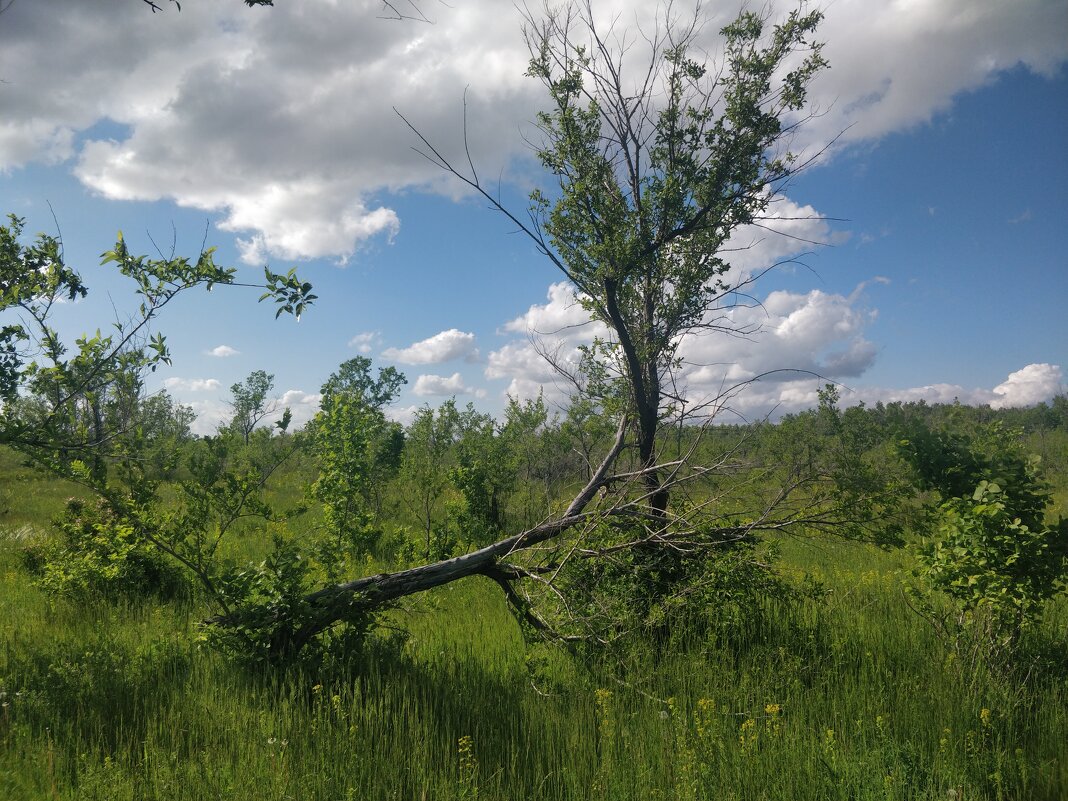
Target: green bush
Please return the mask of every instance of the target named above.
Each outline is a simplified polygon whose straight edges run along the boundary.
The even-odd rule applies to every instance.
[[[1050,503],[1049,487],[1040,474],[1038,462],[1022,451],[1019,431],[1006,429],[997,423],[977,426],[973,432],[935,431],[916,421],[900,447],[915,469],[919,488],[937,493],[938,499],[929,508],[931,534],[914,547],[918,565],[914,573],[922,582],[912,590],[922,610],[955,640],[956,645],[991,656],[1011,654],[1023,630],[1036,623],[1047,600],[1064,590],[1068,571],[1068,520],[1049,526],[1045,516]]]
[[[1050,528],[1035,520],[1026,523],[1012,504],[1013,498],[997,483],[983,479],[970,497],[952,498],[939,505],[936,535],[918,548],[917,555],[920,566],[916,572],[928,585],[950,597],[961,610],[963,623],[972,625],[981,620],[989,629],[990,635],[1007,646],[1017,639],[1021,631],[1036,620],[1045,602],[1065,586],[1068,520]]]
[[[102,501],[91,502],[80,499],[69,499],[64,514],[53,522],[60,535],[60,539],[30,546],[22,552],[24,566],[34,575],[38,586],[51,596],[77,602],[98,600],[115,601],[152,597],[171,599],[188,597],[193,590],[188,575],[139,535],[130,524],[118,520]]]

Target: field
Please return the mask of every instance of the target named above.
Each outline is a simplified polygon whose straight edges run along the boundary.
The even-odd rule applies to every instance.
[[[72,605],[48,599],[28,578],[19,555],[28,543],[50,535],[48,523],[73,489],[21,467],[15,455],[4,451],[0,481],[0,797],[7,799],[603,799],[1054,799],[1068,797],[1068,603],[1057,600],[1027,642],[1028,666],[1008,673],[961,666],[927,623],[910,609],[900,586],[905,554],[842,541],[785,539],[780,543],[786,575],[810,574],[828,591],[821,601],[769,602],[742,627],[676,637],[601,660],[581,659],[557,648],[528,644],[493,583],[473,577],[397,608],[361,649],[310,668],[254,672],[230,663],[199,641],[196,623],[206,612],[195,602]],[[255,551],[259,534],[250,528],[241,547]]]

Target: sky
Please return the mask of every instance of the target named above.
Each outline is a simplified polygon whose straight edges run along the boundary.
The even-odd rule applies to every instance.
[[[403,421],[422,405],[452,398],[498,415],[509,395],[566,405],[566,393],[538,351],[553,350],[565,361],[596,334],[561,275],[507,221],[422,157],[399,111],[451,157],[463,157],[465,96],[469,146],[482,176],[492,176],[505,204],[523,213],[530,189],[549,185],[531,153],[535,114],[548,103],[540,84],[528,77],[519,10],[499,0],[422,0],[419,19],[396,20],[375,0],[278,0],[276,7],[248,9],[238,0],[188,0],[155,13],[141,0],[14,0],[0,15],[0,211],[25,217],[27,231],[62,235],[66,257],[91,286],[91,298],[57,308],[55,324],[71,340],[136,308],[129,287],[98,261],[121,229],[133,252],[196,256],[205,243],[246,282],[295,266],[320,297],[299,322],[275,316],[254,290],[227,288],[187,295],[168,308],[156,327],[167,334],[174,362],[151,379],[198,412],[197,432],[208,433],[226,419],[229,387],[259,368],[274,374],[277,398],[300,424],[316,412],[319,386],[345,360],[360,354],[404,371],[409,383],[390,414]],[[1068,342],[1068,0],[830,0],[819,31],[830,66],[810,88],[814,118],[802,129],[794,149],[823,155],[774,200],[769,228],[736,232],[733,270],[744,275],[785,260],[756,284],[757,306],[733,312],[748,338],[707,335],[684,339],[682,377],[688,399],[695,405],[759,374],[771,374],[731,397],[724,422],[806,409],[825,380],[841,383],[845,402],[911,400],[1027,406],[1065,392]],[[636,0],[592,0],[597,18],[631,41],[630,58],[641,59],[639,31],[652,30],[659,8]],[[738,12],[738,2],[706,2],[700,44],[714,60],[721,28]],[[772,0],[773,18],[793,6]]]

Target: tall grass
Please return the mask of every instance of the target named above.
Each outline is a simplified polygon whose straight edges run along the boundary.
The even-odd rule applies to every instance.
[[[829,590],[823,602],[769,603],[745,630],[692,632],[660,650],[648,644],[611,660],[587,661],[545,646],[527,646],[494,585],[477,578],[439,589],[394,611],[362,650],[312,668],[252,675],[198,645],[194,624],[203,609],[153,603],[73,607],[51,603],[32,586],[18,564],[19,539],[0,536],[0,792],[1,799],[649,799],[1054,799],[1068,797],[1068,604],[1059,601],[1024,645],[1030,670],[996,673],[958,665],[927,623],[910,610],[900,590],[901,556],[856,544],[786,540],[781,544],[785,569],[815,575]],[[23,508],[42,510],[66,491],[39,484],[43,498]],[[42,519],[7,512],[0,519],[3,530]]]

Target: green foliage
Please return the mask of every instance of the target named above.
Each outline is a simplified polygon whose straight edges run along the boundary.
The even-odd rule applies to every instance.
[[[230,403],[233,415],[230,427],[248,443],[252,432],[262,419],[276,411],[276,406],[267,399],[274,386],[274,376],[263,370],[255,370],[243,382],[233,384],[230,389],[232,399]]]
[[[472,405],[460,410],[453,399],[442,404],[436,411],[427,405],[420,409],[407,429],[399,473],[404,505],[417,517],[422,529],[424,558],[444,558],[455,555],[458,549],[470,545],[485,545],[500,537],[504,529],[507,499],[515,486],[517,456],[491,416],[476,411]]]
[[[366,636],[324,633],[289,670],[249,671],[210,648],[190,645],[191,625],[217,608],[202,595],[187,604],[67,605],[55,609],[16,567],[21,542],[0,536],[0,797],[14,801],[54,798],[312,799],[456,797],[461,778],[484,799],[698,799],[747,795],[769,799],[947,799],[950,795],[975,800],[1065,798],[1068,776],[1062,754],[1068,728],[1063,656],[1068,645],[1068,598],[1053,598],[1042,618],[1021,633],[1020,647],[1030,658],[1009,675],[982,666],[964,673],[929,626],[907,607],[897,575],[913,566],[910,555],[816,534],[806,537],[768,535],[776,551],[773,579],[800,585],[807,574],[825,588],[821,598],[744,597],[745,581],[723,580],[724,600],[711,592],[707,623],[668,605],[665,637],[639,637],[593,653],[525,643],[496,585],[480,577],[451,584],[389,610]],[[241,570],[257,569],[275,546],[256,519],[244,519],[219,550]],[[301,548],[312,587],[321,580],[314,512],[266,527]],[[311,459],[298,449],[266,485],[266,502],[280,510],[293,501],[301,478],[315,476]],[[50,477],[16,482],[17,464],[5,460],[0,475],[23,498],[62,496],[64,484]],[[768,563],[772,554],[758,550],[720,551],[721,570],[734,572],[731,561]],[[28,518],[21,503],[0,524],[26,520],[43,531],[50,513]],[[739,438],[733,429],[703,432],[710,450]],[[462,772],[459,741],[467,735],[477,770]],[[756,462],[758,440],[777,426],[761,425],[740,462]],[[348,566],[370,574],[397,567],[381,561]],[[947,425],[951,429],[992,414],[979,408]],[[231,437],[228,463],[240,465],[244,445]],[[867,409],[863,413],[880,426],[891,410]],[[753,473],[746,476],[775,490],[775,476]],[[953,409],[929,407],[923,413],[938,421]],[[406,489],[398,480],[386,492],[386,504]],[[1059,429],[1044,430],[1050,447],[1060,447]],[[1059,493],[1067,474],[1049,473]]]
[[[845,409],[840,409],[838,388],[829,384],[819,391],[819,403],[816,409],[784,417],[777,426],[761,428],[755,444],[768,464],[777,464],[775,486],[794,489],[796,497],[793,502],[805,508],[809,530],[821,529],[849,539],[865,539],[887,547],[901,545],[914,486],[906,466],[892,445],[891,434],[878,420],[877,415],[862,404]]]
[[[436,411],[427,405],[418,410],[406,433],[406,441],[400,469],[400,475],[404,488],[403,501],[416,517],[423,531],[425,542],[424,552],[428,559],[431,552],[438,507],[449,485],[449,471],[454,463],[454,446],[460,423],[455,400],[449,400]]]
[[[938,527],[933,538],[917,549],[921,566],[918,576],[953,599],[969,612],[989,612],[999,630],[1017,636],[1021,627],[1033,624],[1044,603],[1056,593],[1064,590],[1068,569],[1068,526],[1065,521],[1054,527],[1031,528],[1013,507],[1013,498],[996,483],[982,480],[971,497],[951,498],[940,505],[938,511]]]
[[[795,157],[782,149],[791,126],[784,119],[804,108],[808,83],[827,65],[811,38],[823,15],[796,11],[769,30],[766,17],[746,11],[724,29],[725,63],[720,71],[694,59],[696,28],[671,30],[678,22],[667,13],[666,30],[649,39],[651,64],[636,80],[634,93],[620,66],[630,61],[613,52],[587,6],[532,23],[527,35],[532,55],[527,74],[544,83],[553,105],[537,117],[546,142],[537,152],[542,164],[558,181],[559,197],[553,202],[538,189],[531,195],[537,230],[527,232],[575,286],[582,306],[612,331],[611,342],[598,342],[586,355],[590,385],[617,396],[615,375],[625,378],[623,394],[632,413],[641,464],[650,469],[655,461],[655,436],[669,400],[661,385],[677,366],[677,349],[684,333],[700,328],[732,330],[725,311],[754,277],[744,273],[739,283],[730,281],[724,245],[737,227],[757,221],[770,204],[776,186],[795,171]],[[669,497],[651,469],[643,476],[651,506],[663,513]],[[598,370],[596,362],[612,365],[609,371]]]
[[[196,417],[191,407],[177,404],[166,391],[161,391],[144,399],[136,407],[136,427],[130,432],[137,440],[131,450],[148,462],[147,472],[152,479],[173,479],[180,459],[182,449],[194,439],[190,428]]]
[[[323,504],[326,525],[339,544],[357,555],[369,553],[380,533],[375,524],[372,502],[380,488],[399,468],[404,439],[401,427],[385,418],[384,407],[393,402],[406,378],[392,367],[380,369],[377,380],[370,377],[371,360],[358,356],[343,363],[321,388],[322,399],[320,411],[309,426],[312,448],[318,460],[319,475],[311,487],[311,494]]]
[[[143,455],[137,441],[144,420],[135,419],[142,404],[143,376],[171,360],[164,336],[149,333],[149,325],[174,298],[192,288],[234,284],[235,270],[215,265],[213,248],[202,251],[195,261],[182,257],[154,259],[131,254],[120,231],[114,248],[102,254],[102,264],[113,266],[131,282],[140,303],[127,321],[116,321],[107,336],[99,331],[76,339],[73,350],[49,323],[56,302],[85,296],[88,290],[76,272],[66,266],[60,241],[42,234],[31,244],[22,244],[23,220],[10,215],[8,225],[0,227],[0,314],[22,314],[18,320],[0,327],[0,443],[11,444],[42,467],[101,488],[107,485],[108,461],[137,459]],[[303,285],[290,286],[297,279],[269,277],[268,295],[289,297],[296,290],[304,293],[297,304],[310,302]],[[72,465],[77,460],[88,467],[88,476],[76,475]]]
[[[1049,485],[1041,478],[1036,460],[1027,456],[1020,446],[1019,432],[1004,428],[999,422],[979,426],[973,431],[934,430],[913,419],[900,446],[915,469],[920,487],[936,492],[940,501],[929,508],[933,532],[915,548],[919,566],[914,574],[923,582],[917,592],[923,609],[940,623],[960,646],[962,636],[983,641],[989,657],[1013,649],[1024,629],[1035,624],[1047,600],[1065,589],[1068,572],[1068,521],[1062,520],[1049,526],[1044,516],[1050,501]],[[952,615],[939,615],[932,592],[950,600]]]
[[[320,389],[325,404],[336,396],[344,395],[370,408],[381,411],[395,400],[407,380],[404,375],[391,366],[379,369],[377,378],[372,378],[371,373],[372,362],[369,358],[358,356],[343,362],[337,372],[333,373]]]
[[[23,553],[24,564],[35,577],[36,584],[50,596],[78,603],[104,600],[112,602],[151,597],[166,599],[189,597],[192,590],[190,576],[139,536],[135,528],[115,515],[104,503],[71,499],[63,516],[55,521],[61,540],[29,546]]]
[[[274,653],[280,639],[291,634],[295,622],[306,613],[304,596],[309,589],[309,574],[313,572],[311,564],[294,542],[276,535],[273,549],[260,564],[227,570],[218,579],[221,591],[232,608],[241,610],[246,619],[238,626],[209,627],[204,631],[208,641],[245,663],[267,662],[275,658]]]
[[[85,297],[88,291],[77,272],[66,267],[62,257],[62,246],[58,239],[41,234],[33,244],[23,245],[19,240],[24,228],[24,219],[8,214],[9,225],[0,225],[0,312],[15,308],[27,313],[39,326],[45,321],[55,302]],[[29,343],[34,333],[25,323],[17,322],[0,328],[0,395],[6,405],[14,401],[25,378],[25,356],[21,350],[23,343]],[[42,346],[48,354],[58,357],[64,351],[57,332],[43,325]]]
[[[143,727],[150,713],[166,703],[169,692],[190,674],[193,662],[188,646],[182,644],[171,634],[154,633],[132,648],[109,632],[98,632],[77,640],[40,643],[37,649],[12,649],[0,675],[0,694],[4,699],[4,723],[9,724],[12,710],[21,724],[42,730],[57,726],[59,720],[82,731],[92,731],[113,746],[125,727],[138,723]]]
[[[339,394],[325,399],[314,424],[313,447],[319,463],[319,475],[311,488],[312,495],[323,504],[325,524],[338,542],[358,553],[368,553],[378,537],[365,496],[370,491],[383,420],[377,410],[366,406],[358,399]]]
[[[915,471],[920,489],[936,492],[943,499],[971,496],[981,480],[997,482],[1005,494],[1012,513],[1020,516],[1024,523],[1034,528],[1041,527],[1048,498],[1048,488],[1040,478],[1037,464],[1020,448],[1020,431],[1004,426],[999,420],[988,424],[963,422],[953,427],[933,427],[914,417],[902,423],[902,438],[897,445]]]
[[[616,655],[649,642],[727,641],[760,626],[770,600],[800,600],[808,591],[783,580],[772,566],[777,554],[775,546],[751,538],[729,537],[715,531],[693,532],[691,539],[702,543],[701,547],[676,546],[680,559],[661,559],[662,549],[642,545],[652,539],[642,526],[613,521],[585,534],[579,542],[568,546],[572,556],[560,569],[555,587],[564,602],[554,605],[552,595],[537,597],[539,613],[544,613],[560,635],[575,637],[591,655],[610,647],[608,652]]]
[[[273,299],[278,306],[275,317],[279,317],[283,313],[292,314],[298,322],[301,315],[318,297],[312,293],[312,285],[306,282],[302,282],[296,274],[295,268],[290,270],[285,274],[276,274],[265,266],[266,290],[259,298],[261,302],[266,299]]]
[[[512,449],[490,416],[477,413],[469,406],[458,418],[457,440],[455,444],[455,464],[449,472],[449,479],[462,500],[453,505],[452,520],[456,528],[456,539],[482,546],[500,538],[505,523],[504,510],[507,497],[514,488],[518,453]]]

